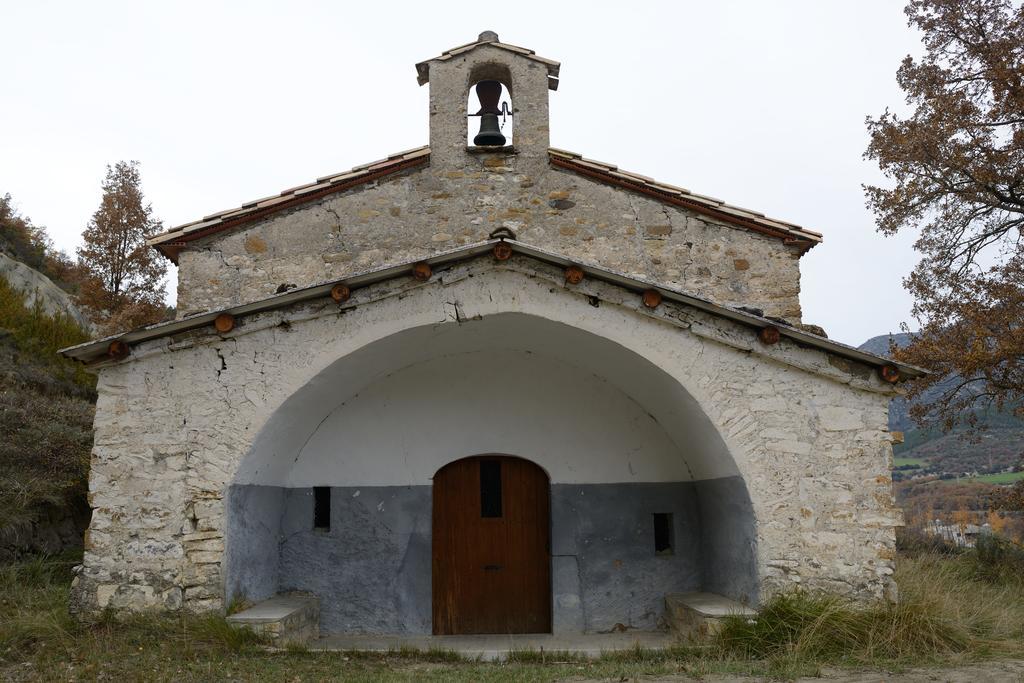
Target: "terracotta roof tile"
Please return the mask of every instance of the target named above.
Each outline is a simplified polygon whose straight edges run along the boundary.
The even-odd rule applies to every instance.
[[[662,182],[653,182],[649,184],[654,188],[663,190],[667,192],[674,192],[686,194],[691,194],[688,189],[666,183]]]
[[[201,220],[176,227],[148,240],[150,244],[174,261],[186,242],[263,217],[272,211],[286,208],[396,172],[423,164],[429,159],[429,147],[420,147],[393,154],[384,159],[354,167],[349,171],[320,177],[314,182],[296,186],[273,196],[245,203],[238,207],[207,215]],[[821,235],[791,223],[768,218],[759,212],[729,205],[721,200],[691,192],[683,188],[660,182],[646,176],[618,169],[614,164],[588,159],[579,154],[551,147],[549,154],[555,166],[624,187],[736,225],[794,241],[807,250],[821,240]]]
[[[649,177],[624,171],[613,170],[609,172],[613,175],[624,179],[638,181],[649,184],[654,182],[654,179]]]
[[[805,251],[821,241],[821,234],[786,222],[769,219],[759,212],[730,205],[719,199],[694,193],[684,188],[658,182],[648,177],[619,169],[613,164],[597,161],[567,150],[551,148],[549,152],[553,163],[558,167],[579,172],[589,177],[617,184],[624,184],[627,188],[636,190],[722,220],[794,241]]]
[[[545,65],[548,71],[549,79],[549,88],[553,90],[557,88],[560,66],[559,62],[538,56],[533,50],[519,46],[513,45],[490,39],[485,39],[482,33],[479,40],[452,48],[435,57],[416,64],[419,85],[429,82],[429,66],[431,62],[449,60],[457,56],[481,47],[488,46],[518,54]]]
[[[224,210],[205,216],[202,220],[180,225],[150,239],[148,243],[176,263],[177,256],[185,242],[210,234],[211,229],[218,231],[239,225],[249,220],[264,216],[268,211],[302,203],[315,196],[343,190],[352,183],[364,182],[423,163],[429,158],[429,150],[426,146],[394,154],[385,159],[358,166],[349,171],[319,178],[315,181],[287,189],[276,195],[244,203],[240,207]]]
[[[566,158],[575,159],[583,159],[582,155],[569,151],[557,148],[551,147],[548,152],[552,155],[561,156]]]
[[[242,209],[246,209],[254,207],[261,203],[280,196],[279,193],[278,195],[274,195],[255,200],[250,201],[242,204],[241,207]]]

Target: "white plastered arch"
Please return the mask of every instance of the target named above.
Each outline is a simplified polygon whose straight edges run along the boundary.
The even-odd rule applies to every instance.
[[[590,375],[606,382],[658,424],[687,458],[688,479],[699,480],[741,476],[745,481],[746,443],[732,441],[722,416],[731,406],[719,406],[705,390],[723,366],[723,356],[744,356],[724,345],[707,354],[708,341],[640,311],[605,302],[596,307],[577,294],[514,271],[497,268],[452,282],[435,281],[395,296],[385,297],[338,317],[324,316],[300,325],[327,328],[308,331],[315,343],[306,345],[301,363],[278,376],[261,412],[266,416],[247,455],[240,463],[233,483],[282,485],[289,481],[289,471],[315,441],[318,428],[361,392],[399,372],[416,372],[443,356],[475,361],[482,352],[531,353],[564,367],[582,379]],[[509,450],[496,443],[482,450]],[[450,460],[473,452],[452,453]],[[294,485],[307,485],[311,482],[295,480]]]

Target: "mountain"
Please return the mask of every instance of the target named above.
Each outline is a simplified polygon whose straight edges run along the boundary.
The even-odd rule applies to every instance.
[[[1013,470],[1024,468],[1024,420],[1010,413],[979,409],[976,414],[983,429],[975,434],[961,425],[946,433],[939,427],[920,427],[909,415],[910,402],[903,398],[894,398],[890,405],[889,418],[890,430],[904,432],[904,443],[894,445],[895,463],[894,481],[933,475],[945,479],[968,477],[978,477],[979,481],[1006,485],[1019,478],[1024,480],[1024,472]],[[900,333],[873,337],[860,346],[861,350],[888,357],[892,343],[901,348],[907,346],[913,338],[912,334]],[[943,391],[960,380],[954,375],[931,388],[916,401],[926,405],[936,400]]]
[[[899,333],[875,336],[871,338],[858,347],[861,350],[884,357],[890,357],[891,343],[900,348],[909,345],[913,335],[906,333]],[[890,403],[889,418],[889,424],[890,430],[908,432],[916,427],[909,415],[909,402],[902,398],[896,398]]]

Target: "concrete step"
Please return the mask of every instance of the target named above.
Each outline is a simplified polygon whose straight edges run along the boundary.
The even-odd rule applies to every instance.
[[[728,616],[739,616],[753,618],[758,614],[755,610],[729,598],[717,594],[702,592],[689,592],[677,594],[669,594],[665,596],[666,613],[671,629],[682,637],[691,640],[703,640],[717,633],[721,627],[723,619]]]
[[[282,594],[262,601],[245,610],[228,616],[227,621],[235,628],[246,628],[269,638],[272,644],[280,646],[290,643],[304,644],[319,638],[319,597],[307,594]]]
[[[333,650],[384,653],[404,651],[435,652],[452,652],[470,660],[493,661],[500,662],[525,653],[533,653],[540,662],[546,656],[555,661],[564,653],[595,659],[612,652],[633,652],[637,649],[663,651],[679,644],[674,636],[667,632],[628,631],[624,632],[593,634],[521,634],[505,635],[499,634],[435,636],[431,635],[404,635],[328,634],[309,646],[313,650]]]

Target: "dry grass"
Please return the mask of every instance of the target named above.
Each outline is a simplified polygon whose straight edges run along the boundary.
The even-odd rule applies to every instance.
[[[67,615],[67,594],[72,558],[0,566],[0,680],[140,680],[151,681],[272,680],[461,681],[549,681],[571,679],[629,680],[643,677],[685,674],[700,677],[716,672],[785,678],[818,673],[823,666],[896,669],[957,664],[990,657],[1024,657],[1024,569],[1012,555],[968,553],[948,556],[925,552],[899,559],[897,576],[902,592],[901,603],[857,608],[836,597],[801,594],[782,596],[768,604],[755,622],[735,620],[711,647],[681,647],[665,651],[635,650],[608,654],[592,662],[566,653],[516,652],[507,663],[496,664],[468,661],[451,653],[402,651],[384,654],[318,652],[296,648],[270,653],[253,635],[231,629],[219,614],[194,617],[143,615],[117,620],[110,615],[93,624],[79,624]]]
[[[993,564],[974,551],[951,556],[928,553],[900,558],[896,577],[901,590],[899,603],[878,603],[864,608],[832,595],[795,593],[779,596],[764,606],[756,620],[731,619],[716,644],[724,657],[767,660],[771,671],[783,676],[816,673],[822,664],[850,666],[901,667],[949,663],[997,656],[1024,657],[1024,564],[1012,557]]]

